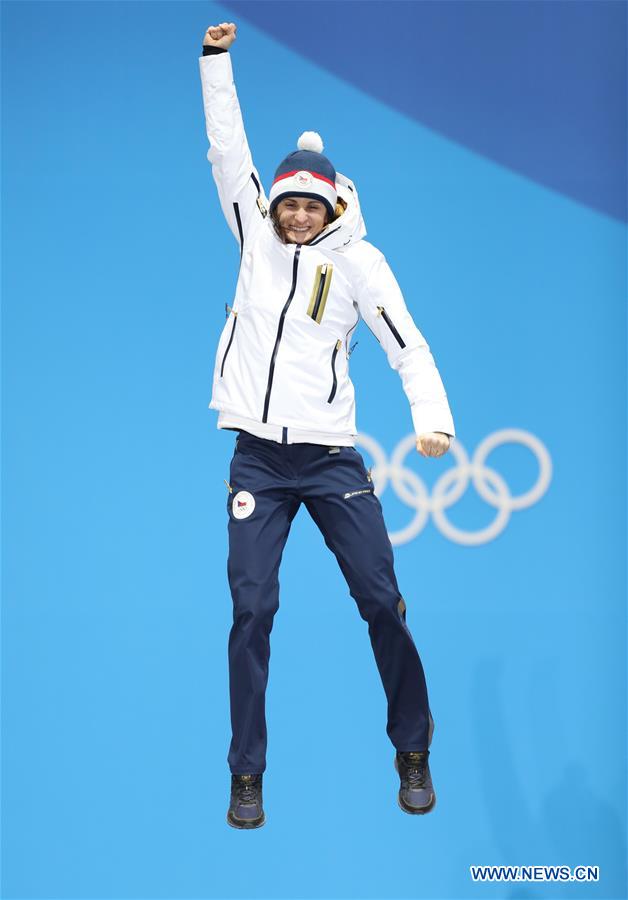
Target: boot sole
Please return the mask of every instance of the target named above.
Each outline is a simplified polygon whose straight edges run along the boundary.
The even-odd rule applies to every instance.
[[[228,811],[226,819],[227,822],[230,826],[241,830],[258,828],[264,825],[267,820],[264,812],[260,818],[249,820],[241,820],[231,816]]]
[[[419,815],[427,814],[433,810],[436,804],[436,797],[433,792],[431,801],[426,807],[418,808],[409,807],[404,804],[399,794],[398,795],[398,804],[401,809],[408,814]]]

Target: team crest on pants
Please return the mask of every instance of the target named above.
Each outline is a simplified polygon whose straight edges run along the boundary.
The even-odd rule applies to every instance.
[[[252,494],[247,491],[240,491],[234,495],[232,506],[232,511],[235,518],[240,519],[244,519],[251,515],[255,507],[255,500]]]

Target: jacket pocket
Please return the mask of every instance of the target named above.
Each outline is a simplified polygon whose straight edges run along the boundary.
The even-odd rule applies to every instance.
[[[333,271],[333,264],[326,263],[318,265],[307,313],[317,324],[321,323],[330,287]]]
[[[330,394],[327,401],[328,403],[332,402],[336,393],[337,387],[337,378],[335,368],[335,364],[336,358],[338,351],[342,345],[342,341],[338,340],[335,345],[333,350],[331,359],[332,377],[332,386]]]
[[[397,329],[383,306],[377,306],[378,315],[381,315],[384,320],[397,341],[401,348],[405,348],[405,343],[401,337]]]
[[[231,312],[233,316],[233,323],[228,343],[224,353],[221,365],[220,373],[220,377],[223,377],[224,370],[226,359],[232,344],[237,323],[237,319],[238,313],[232,309]]]

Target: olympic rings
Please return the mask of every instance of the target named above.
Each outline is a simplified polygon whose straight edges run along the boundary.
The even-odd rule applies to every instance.
[[[474,546],[493,540],[504,530],[513,511],[528,507],[537,502],[547,491],[552,475],[552,462],[547,448],[535,435],[521,429],[509,428],[495,431],[480,442],[471,460],[458,437],[452,440],[449,450],[457,464],[443,473],[433,485],[431,496],[424,482],[413,470],[405,466],[405,458],[416,446],[416,436],[411,434],[402,439],[393,452],[389,463],[381,445],[371,436],[360,433],[356,439],[356,445],[365,449],[373,459],[372,475],[375,494],[380,497],[390,482],[399,499],[416,512],[406,527],[389,535],[392,544],[397,545],[409,542],[417,536],[424,527],[431,512],[434,523],[444,536],[459,544]],[[512,495],[503,477],[495,470],[486,465],[487,458],[496,447],[509,443],[522,444],[536,456],[539,469],[536,483],[527,491],[517,496]],[[498,511],[490,525],[476,531],[465,531],[453,525],[444,512],[459,500],[468,488],[470,481],[481,498]]]

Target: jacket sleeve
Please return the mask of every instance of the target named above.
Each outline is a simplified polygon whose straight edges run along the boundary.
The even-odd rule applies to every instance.
[[[199,61],[206,129],[210,147],[207,154],[218,191],[220,203],[229,226],[238,241],[242,255],[245,243],[267,215],[268,202],[263,190],[257,169],[253,164],[234,83],[230,52],[215,48],[205,47]]]
[[[415,435],[436,431],[455,437],[453,420],[444,386],[427,342],[415,324],[406,306],[402,292],[383,254],[378,251],[375,259],[369,264],[358,283],[357,298],[360,314],[379,342],[387,355],[390,366],[399,373],[405,393],[410,403]]]

